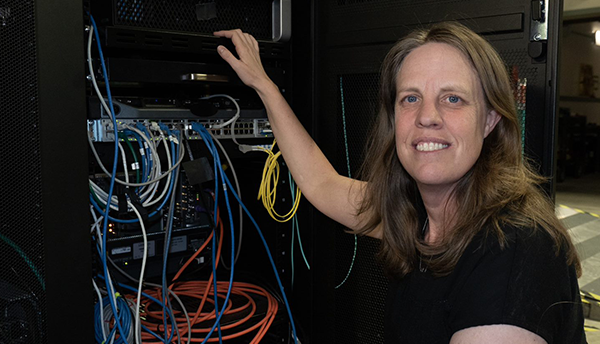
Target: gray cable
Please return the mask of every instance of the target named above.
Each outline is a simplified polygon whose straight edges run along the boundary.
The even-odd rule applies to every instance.
[[[232,97],[228,95],[224,94],[216,94],[209,96],[202,98],[203,99],[209,99],[217,97],[224,97],[229,99],[232,101],[236,108],[236,113],[232,118],[225,122],[221,124],[216,124],[211,126],[211,129],[221,129],[235,122],[240,116],[240,109],[239,105],[236,100]]]
[[[169,205],[169,213],[173,215],[168,218],[167,228],[172,228],[173,226],[174,211],[175,199],[175,191],[174,189],[171,195],[171,199]],[[168,244],[168,240],[169,232],[165,230],[165,235],[163,253],[163,260],[168,256],[169,249]],[[170,314],[174,314],[171,304],[168,298],[167,299],[164,306],[170,310]],[[175,327],[177,334],[179,344],[181,343],[180,338],[179,329],[176,325]],[[179,173],[175,173],[174,181],[174,185],[177,185]],[[165,284],[160,288],[169,291],[169,289]],[[181,147],[183,150],[183,145]],[[191,326],[190,329],[191,332]]]
[[[218,139],[209,131],[209,133],[213,139],[217,144],[223,153],[228,163],[231,168],[239,199],[242,199],[242,195],[237,176],[237,174],[228,154]],[[236,264],[240,254],[242,245],[243,227],[243,209],[240,203],[239,208],[239,220],[240,218],[239,231],[238,246],[234,260],[232,263],[233,265]],[[221,262],[226,269],[230,271],[231,267],[228,267],[225,263],[221,253]]]
[[[155,179],[147,182],[141,183],[127,183],[115,177],[115,181],[120,184],[128,186],[144,186],[152,184],[157,182],[167,176],[176,168],[179,167],[185,156],[185,149],[182,145],[179,159],[176,164],[175,164],[165,172],[159,176]],[[99,165],[104,172],[110,179],[112,176],[105,167],[101,161],[91,139],[90,135],[87,135],[90,146],[95,157]]]
[[[186,319],[188,327],[191,329],[191,322],[187,310],[184,305],[180,298],[172,290],[168,289],[168,291],[178,303],[182,309]],[[119,272],[134,283],[140,282],[119,267],[114,262],[110,257],[107,257],[109,263]],[[144,281],[142,285],[152,287],[163,289],[161,285],[145,281]],[[191,341],[191,331],[188,331],[188,343],[192,342]]]

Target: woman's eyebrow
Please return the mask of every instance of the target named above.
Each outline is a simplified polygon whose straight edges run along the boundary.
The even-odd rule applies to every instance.
[[[458,84],[452,84],[442,87],[441,90],[443,92],[457,92],[465,94],[469,94],[468,88],[466,88]]]
[[[400,87],[399,89],[398,87],[397,93],[408,92],[420,92],[420,90],[416,87]]]

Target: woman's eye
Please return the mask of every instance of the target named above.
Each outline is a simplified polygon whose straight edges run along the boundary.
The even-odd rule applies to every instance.
[[[447,98],[449,102],[455,104],[459,102],[460,100],[460,98],[456,96],[450,96]]]
[[[410,95],[412,96],[407,96],[405,99],[405,101],[409,103],[413,103],[417,101],[419,99],[415,96],[414,96]]]

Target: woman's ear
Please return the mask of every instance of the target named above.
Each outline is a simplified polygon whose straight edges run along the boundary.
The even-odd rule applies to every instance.
[[[486,138],[493,130],[501,118],[502,116],[499,115],[496,111],[492,109],[491,111],[490,109],[486,117],[486,122],[484,134],[484,138]]]

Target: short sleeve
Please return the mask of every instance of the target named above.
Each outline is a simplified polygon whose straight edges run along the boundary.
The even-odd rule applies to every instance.
[[[552,239],[544,230],[510,229],[505,231],[508,241],[507,247],[501,248],[497,238],[491,236],[478,242],[484,244],[469,246],[457,268],[461,271],[454,289],[449,299],[452,305],[449,320],[449,325],[452,333],[469,327],[499,324],[515,325],[537,334],[551,344],[573,344],[586,343],[583,328],[583,317],[575,268],[568,265],[563,251],[557,256]]]

